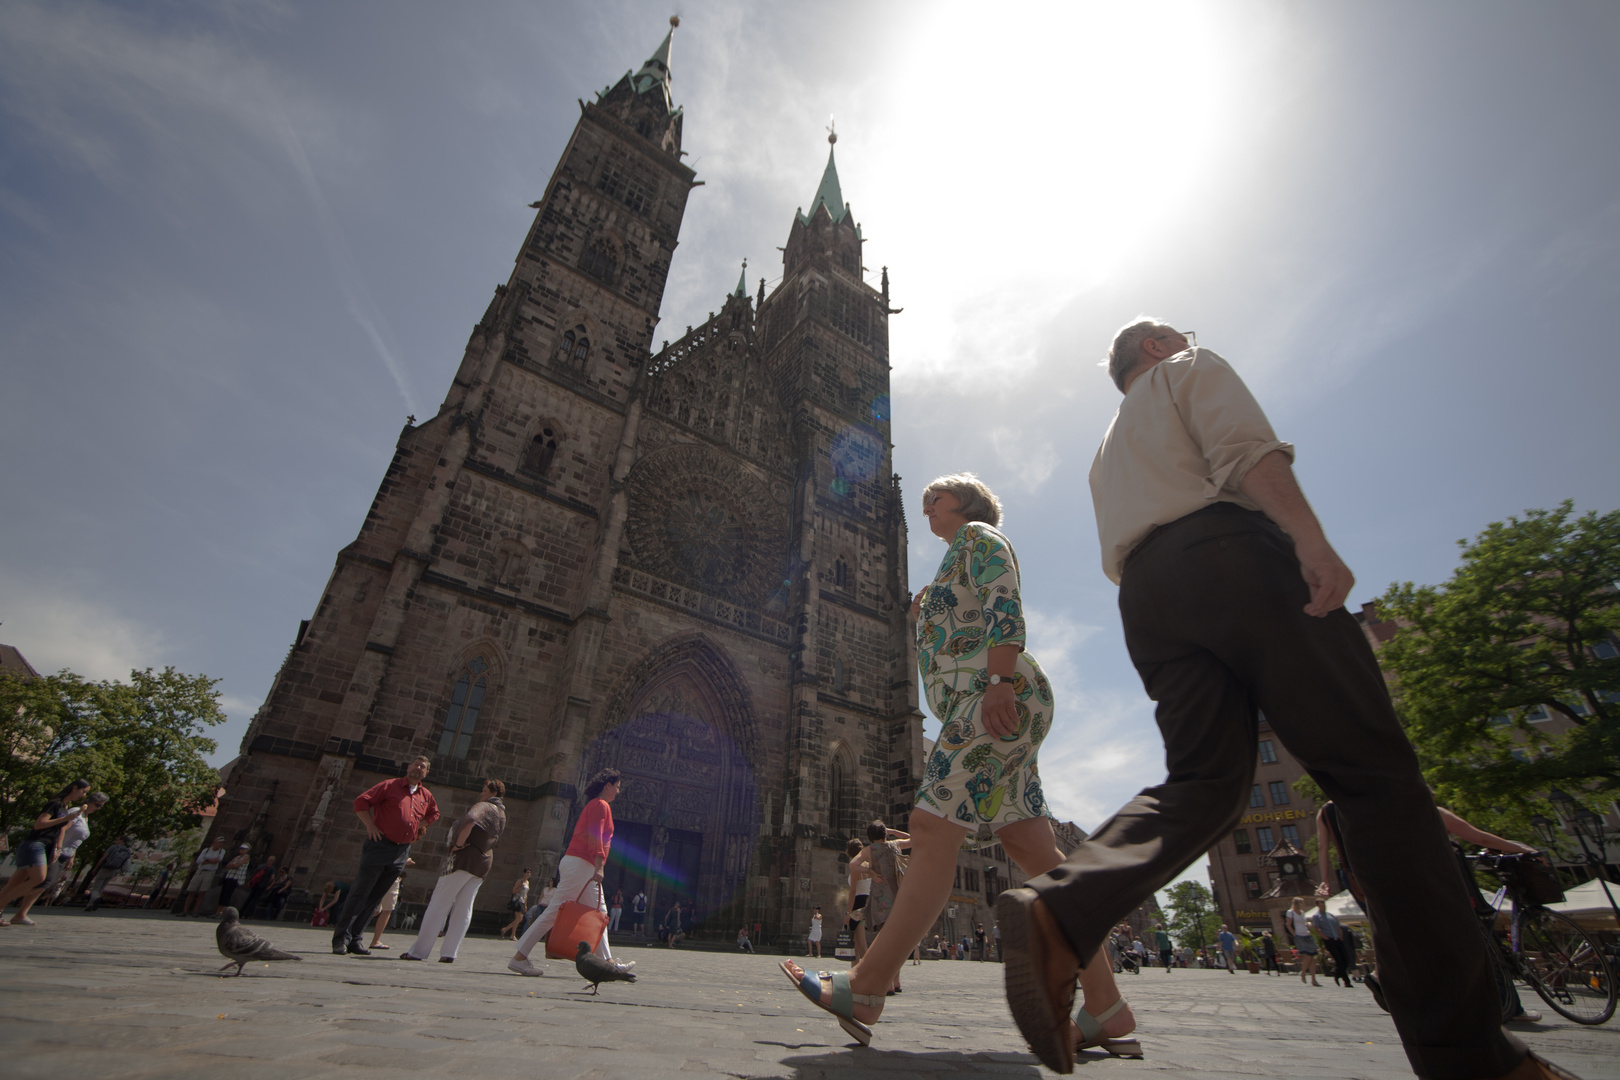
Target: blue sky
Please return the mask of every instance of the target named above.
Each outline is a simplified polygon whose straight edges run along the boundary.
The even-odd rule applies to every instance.
[[[1297,455],[1300,478],[1357,579],[1356,604],[1398,580],[1441,581],[1456,563],[1455,541],[1506,515],[1572,498],[1582,510],[1618,505],[1614,329],[1620,263],[1620,142],[1613,138],[1620,8],[1608,3],[1230,3],[959,5],[954,3],[684,4],[672,62],[690,162],[707,183],[692,196],[657,335],[672,338],[719,306],[746,255],[751,283],[781,273],[775,249],[820,179],[829,116],[837,116],[842,186],[904,313],[891,320],[896,462],[910,496],[939,473],[973,468],[1002,494],[1023,568],[1035,650],[1061,693],[1042,768],[1055,810],[1089,828],[1163,769],[1157,733],[1121,641],[1113,586],[1101,575],[1085,472],[1118,397],[1096,365],[1116,327],[1143,311],[1191,328],[1242,372]],[[354,538],[407,413],[432,415],[476,321],[510,264],[585,97],[642,62],[664,33],[667,8],[643,3],[323,4],[0,0],[0,635],[42,668],[119,678],[133,666],[162,665],[219,676],[230,716],[217,758],[227,760],[343,545]],[[913,512],[912,581],[921,583],[942,551]]]

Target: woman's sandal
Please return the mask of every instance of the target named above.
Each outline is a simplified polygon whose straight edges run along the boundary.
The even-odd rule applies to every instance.
[[[1108,1038],[1102,1035],[1103,1025],[1128,1004],[1122,996],[1115,1004],[1094,1017],[1083,1009],[1078,1010],[1073,1020],[1082,1037],[1075,1045],[1076,1052],[1093,1048],[1100,1049],[1115,1057],[1140,1059],[1144,1056],[1139,1041],[1134,1038]]]
[[[848,972],[817,972],[803,971],[803,976],[796,979],[790,967],[790,961],[783,961],[779,966],[805,997],[818,1007],[834,1015],[843,1030],[863,1046],[870,1046],[872,1030],[853,1017],[853,1004],[859,1004],[880,1009],[885,1003],[885,996],[857,994],[851,991]],[[824,1004],[821,999],[824,982],[831,988],[831,1004]]]

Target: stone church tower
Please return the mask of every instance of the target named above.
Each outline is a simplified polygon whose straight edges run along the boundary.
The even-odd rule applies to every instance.
[[[497,911],[521,867],[547,879],[566,846],[588,776],[608,764],[625,771],[608,885],[649,892],[655,916],[677,897],[694,900],[709,930],[729,937],[746,921],[780,944],[805,933],[812,904],[832,907],[843,884],[842,841],[875,815],[904,822],[921,769],[922,737],[907,612],[906,525],[889,443],[888,288],[866,284],[860,228],[842,197],[832,153],[813,202],[790,223],[781,284],[750,298],[744,277],[704,323],[653,352],[654,330],[687,199],[699,182],[681,158],[682,112],[670,98],[670,33],[648,61],[585,104],[509,275],[475,328],[437,416],[405,429],[357,539],[339,553],[330,580],[247,733],[217,824],[293,869],[298,887],[353,873],[362,836],[348,803],[420,753],[433,758],[429,782],[448,821],[467,808],[487,776],[505,781],[510,824],[479,905]],[[414,849],[418,864],[436,867],[446,831],[438,827]]]

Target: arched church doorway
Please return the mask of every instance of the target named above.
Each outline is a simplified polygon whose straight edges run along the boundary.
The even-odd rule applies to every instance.
[[[759,828],[759,800],[753,772],[742,747],[728,733],[724,708],[703,674],[687,669],[656,677],[628,710],[628,718],[593,741],[582,758],[581,785],[603,767],[617,767],[625,778],[613,808],[615,835],[603,885],[609,897],[622,890],[628,919],[632,900],[639,890],[648,895],[647,930],[662,926],[672,906],[680,901],[688,928],[713,923],[716,933],[743,916],[742,901]]]

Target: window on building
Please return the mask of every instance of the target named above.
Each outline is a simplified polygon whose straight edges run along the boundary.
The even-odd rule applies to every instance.
[[[488,665],[481,655],[472,659],[460,675],[455,685],[437,751],[439,755],[465,759],[470,748],[471,739],[487,688],[486,673]]]
[[[998,872],[994,867],[985,869],[985,892],[986,902],[993,906],[1002,889],[999,880]]]
[[[1261,764],[1267,764],[1276,763],[1278,759],[1275,750],[1274,741],[1268,740],[1259,740],[1259,760]]]
[[[829,832],[834,835],[841,835],[849,831],[853,822],[852,787],[845,763],[841,756],[835,755],[829,768]]]
[[[846,688],[845,664],[843,658],[834,658],[832,668],[832,688],[835,693],[843,693]]]
[[[577,325],[564,334],[557,353],[557,360],[563,364],[583,368],[589,353],[589,339],[585,325]]]
[[[1283,839],[1292,845],[1297,849],[1303,851],[1300,834],[1297,826],[1292,824],[1286,824],[1281,827],[1281,832]]]
[[[606,284],[612,284],[617,270],[617,260],[610,245],[599,240],[589,246],[580,261],[579,267],[582,272]]]
[[[1239,829],[1234,831],[1233,837],[1237,854],[1247,854],[1251,852],[1251,846],[1249,834],[1246,829]]]
[[[1270,782],[1269,786],[1272,803],[1279,806],[1289,804],[1289,799],[1286,782],[1278,780]]]
[[[1255,783],[1252,788],[1249,803],[1249,808],[1260,808],[1266,806],[1261,786]]]
[[[1533,722],[1547,721],[1550,716],[1548,709],[1543,705],[1538,704],[1526,710],[1525,715],[1526,720]]]
[[[658,185],[651,172],[623,155],[618,155],[604,167],[596,185],[600,191],[638,213],[645,213],[653,206]],[[651,126],[644,119],[637,127],[644,136],[651,138],[653,134]]]
[[[970,868],[965,868],[962,873],[963,886],[967,892],[976,892],[980,889],[979,873],[976,869]]]
[[[833,576],[835,588],[844,589],[848,588],[850,581],[849,566],[841,555],[834,563]]]
[[[1598,659],[1614,659],[1620,656],[1620,650],[1614,642],[1606,640],[1595,643],[1591,649],[1593,656]]]
[[[959,891],[962,885],[962,868],[959,864],[956,868],[954,884],[953,887]]]
[[[557,434],[553,428],[545,426],[536,433],[526,450],[521,468],[525,471],[543,477],[549,474],[558,449]]]
[[[1275,848],[1275,843],[1273,828],[1266,826],[1256,828],[1256,839],[1261,852],[1269,852]]]
[[[1258,873],[1244,873],[1243,876],[1246,893],[1249,899],[1256,899],[1260,897],[1262,892],[1261,882]]]

